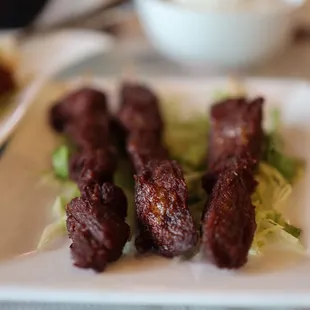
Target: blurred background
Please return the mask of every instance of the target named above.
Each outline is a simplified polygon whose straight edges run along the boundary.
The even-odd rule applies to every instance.
[[[70,36],[76,40],[71,45],[71,51],[78,45],[87,47],[86,42],[100,40],[100,36],[111,39],[113,43],[112,52],[105,51],[97,56],[85,54],[71,71],[63,72],[62,77],[86,71],[96,74],[114,74],[120,70],[125,71],[135,70],[144,74],[201,75],[237,73],[255,75],[295,77],[310,77],[310,4],[308,0],[158,0],[36,0],[29,1],[16,0],[2,0],[0,4],[0,27],[3,33],[15,29],[18,34],[17,42],[28,62],[31,57],[36,59],[46,57],[51,59],[51,54],[45,55],[36,44],[44,37],[44,45],[48,46],[48,39],[66,30],[67,46]],[[63,47],[61,54],[69,53],[68,47]],[[83,31],[83,36],[78,36],[76,30]],[[33,61],[27,67],[35,65]]]

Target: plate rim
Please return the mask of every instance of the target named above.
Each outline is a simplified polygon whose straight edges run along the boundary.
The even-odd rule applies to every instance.
[[[141,300],[141,293],[136,296],[131,292],[126,301],[119,298],[119,293],[106,290],[101,292],[99,288],[93,290],[93,295],[88,291],[82,293],[82,289],[80,286],[80,292],[67,289],[67,297],[61,294],[62,287],[58,288],[51,286],[54,292],[51,292],[49,286],[45,287],[28,287],[28,289],[24,287],[11,288],[8,286],[3,286],[0,282],[0,300],[19,301],[70,302],[76,302],[81,303],[91,302],[97,304],[134,304],[163,305],[154,299],[160,300],[164,294],[164,288],[161,288],[161,292],[145,293]],[[255,288],[253,296],[250,294],[240,302],[239,298],[244,298],[244,293],[240,292],[239,293],[232,292],[231,296],[228,298],[229,302],[223,299],[220,292],[205,292],[204,294],[200,291],[196,294],[192,291],[166,293],[168,297],[165,298],[165,305],[182,305],[187,304],[193,306],[233,306],[240,307],[252,305],[255,299],[256,306],[282,306],[305,307],[310,305],[310,286],[304,291],[299,290],[290,292],[289,296],[283,297],[283,292],[273,292],[269,294],[265,291],[258,292]],[[271,81],[281,83],[285,81],[289,83],[303,84],[310,88],[310,84],[308,81],[296,79],[276,79],[254,78],[248,78],[244,80],[252,83],[264,81],[265,82]],[[222,82],[228,79],[224,76],[215,78],[193,78],[177,77],[175,78],[169,77],[164,80],[169,80],[175,82],[185,82],[189,80],[192,82],[198,80],[202,82],[207,81],[214,80]],[[109,83],[117,81],[113,78],[106,78],[97,76],[92,79],[104,80]],[[148,77],[150,78],[141,77],[142,80],[154,81],[158,80],[158,77]],[[266,303],[267,295],[272,294],[273,301],[270,303]],[[36,96],[33,92],[28,95],[27,99],[32,98],[34,100]],[[211,304],[212,294],[216,297]],[[185,301],[190,299],[193,300],[189,303]],[[225,290],[225,295],[231,293]],[[121,292],[122,297],[127,293]],[[76,297],[77,292],[82,295]],[[41,294],[37,293],[41,290]]]

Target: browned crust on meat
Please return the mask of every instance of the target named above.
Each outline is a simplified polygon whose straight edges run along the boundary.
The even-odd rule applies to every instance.
[[[187,206],[187,189],[182,171],[178,165],[174,162],[166,160],[167,161],[150,161],[140,173],[135,177],[136,183],[136,192],[135,199],[138,218],[147,230],[151,236],[155,246],[162,255],[169,257],[177,256],[182,254],[194,247],[197,241],[197,235],[192,217]]]
[[[251,246],[256,228],[255,215],[255,209],[251,202],[251,195],[247,187],[246,183],[250,177],[249,172],[241,168],[239,169],[231,169],[220,174],[209,199],[206,206],[202,224],[202,254],[209,259],[220,268],[224,268],[233,269],[242,267],[247,261],[248,253]]]

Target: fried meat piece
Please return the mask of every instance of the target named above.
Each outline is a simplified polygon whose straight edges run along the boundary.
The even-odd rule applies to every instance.
[[[70,179],[77,183],[79,179],[80,174],[84,164],[84,157],[83,153],[79,152],[75,152],[70,156],[69,163],[69,175]]]
[[[16,86],[16,83],[14,78],[13,73],[10,69],[3,65],[0,65],[0,96],[4,95],[14,90]]]
[[[209,194],[211,193],[214,186],[220,174],[228,170],[229,169],[233,169],[238,170],[243,169],[248,172],[250,176],[247,180],[246,185],[250,193],[253,193],[257,184],[253,177],[254,170],[257,164],[257,160],[252,158],[245,148],[244,150],[240,155],[236,156],[231,156],[222,155],[217,161],[213,162],[213,165],[209,167],[209,169],[202,179],[202,185],[205,191]]]
[[[127,198],[122,189],[121,188],[110,183],[104,183],[101,188],[103,203],[112,206],[110,209],[114,211],[118,216],[124,220],[127,216]]]
[[[163,127],[163,123],[161,118],[159,104],[158,99],[154,93],[145,86],[130,84],[125,84],[121,91],[121,108],[118,114],[118,118],[123,127],[127,132],[142,131],[156,131],[159,135],[162,131]]]
[[[127,142],[127,151],[130,157],[134,167],[135,171],[140,171],[147,163],[150,159],[155,160],[163,160],[168,158],[168,150],[162,145],[161,136],[157,132],[149,131],[145,131],[141,132],[137,131],[129,135]]]
[[[99,272],[103,271],[108,263],[117,260],[121,256],[123,248],[130,235],[130,229],[125,221],[127,214],[127,198],[121,189],[111,183],[117,166],[117,151],[112,145],[112,140],[110,132],[112,121],[106,105],[106,98],[104,94],[93,89],[83,88],[69,95],[51,109],[50,122],[56,131],[65,133],[74,143],[78,150],[71,158],[69,167],[70,177],[77,183],[81,193],[81,198],[75,198],[66,206],[68,236],[72,240],[71,251],[75,266],[83,268],[91,268]]]
[[[81,191],[81,197],[93,201],[98,201],[105,205],[109,206],[109,210],[117,215],[124,220],[126,219],[127,215],[127,199],[124,193],[121,188],[111,183],[107,182],[102,185],[95,183],[91,185],[84,187]]]
[[[49,117],[50,123],[53,128],[58,132],[62,132],[68,123],[74,123],[79,122],[84,119],[92,119],[99,115],[105,115],[108,113],[107,106],[107,100],[105,94],[95,89],[89,88],[82,88],[74,91],[58,102],[52,107]]]
[[[251,246],[256,228],[255,215],[255,209],[251,202],[251,195],[246,184],[249,182],[254,182],[252,172],[245,168],[241,165],[238,169],[230,169],[220,174],[207,203],[203,217],[202,224],[202,251],[204,256],[208,258],[216,265],[220,268],[234,269],[241,268],[247,261],[248,253]]]
[[[197,234],[192,217],[187,205],[187,189],[181,168],[173,161],[166,160],[164,161],[150,161],[135,178],[136,183],[135,190],[135,200],[137,211],[137,216],[140,223],[144,228],[149,233],[158,252],[167,257],[173,257],[183,254],[194,247],[197,241]]]
[[[75,198],[66,206],[67,220],[67,229],[72,243],[70,247],[75,266],[82,268],[91,268],[98,272],[103,271],[108,263],[115,261],[122,255],[123,248],[128,240],[130,233],[129,227],[122,217],[113,211],[113,202],[106,200],[102,202],[95,200],[90,200],[86,198]]]
[[[113,180],[113,176],[117,168],[117,153],[114,147],[110,146],[105,148],[85,150],[85,151],[79,154],[74,155],[74,157],[71,157],[69,169],[70,177],[77,182],[80,190],[84,187],[90,185],[94,183],[102,184],[105,182],[110,182]]]
[[[109,115],[103,115],[99,114],[95,116],[85,116],[85,118],[76,123],[74,122],[68,123],[65,129],[65,134],[73,140],[78,149],[84,149],[103,148],[107,146],[111,141],[110,120]]]
[[[239,157],[245,148],[248,151],[252,158],[259,160],[260,159],[263,146],[263,136],[262,121],[263,115],[262,108],[264,100],[261,98],[257,98],[251,101],[247,101],[244,97],[237,99],[229,99],[214,105],[211,109],[211,124],[209,148],[208,159],[208,166],[211,167],[219,163],[218,158],[229,157]]]

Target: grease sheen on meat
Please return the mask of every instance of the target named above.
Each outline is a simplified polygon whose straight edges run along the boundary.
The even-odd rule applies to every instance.
[[[247,261],[248,253],[251,246],[256,228],[255,215],[255,209],[251,202],[251,194],[246,184],[249,182],[254,182],[252,172],[245,168],[241,165],[239,168],[229,169],[219,175],[216,183],[206,205],[202,223],[202,251],[205,257],[209,258],[215,264],[221,268],[233,269],[242,267]]]
[[[173,161],[166,160],[164,161],[150,161],[135,177],[136,183],[135,196],[135,200],[137,211],[137,217],[151,236],[157,250],[163,255],[169,257],[177,256],[183,254],[194,247],[197,241],[197,234],[192,217],[187,206],[187,189],[181,168]]]
[[[240,156],[244,149],[248,151],[252,158],[258,160],[260,159],[263,146],[263,141],[262,116],[263,118],[262,108],[264,100],[261,98],[257,98],[251,101],[247,101],[244,97],[237,99],[228,99],[214,105],[211,109],[210,117],[211,119],[210,136],[208,158],[208,166],[211,167],[217,162],[219,158],[228,157]]]

